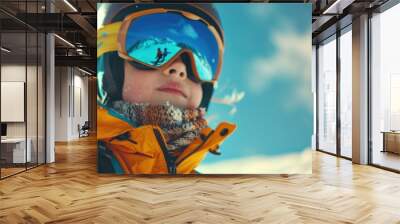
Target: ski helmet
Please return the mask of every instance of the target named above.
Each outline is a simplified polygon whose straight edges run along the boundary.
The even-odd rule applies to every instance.
[[[125,17],[129,15],[143,10],[161,8],[178,10],[193,13],[206,21],[215,28],[223,44],[224,42],[224,36],[218,12],[211,3],[139,3],[100,3],[98,9],[98,28],[124,20]],[[114,101],[122,99],[122,89],[124,78],[124,71],[123,67],[124,63],[123,59],[119,57],[117,51],[111,51],[103,54],[98,52],[98,67],[98,101],[105,105],[107,105]],[[208,108],[214,89],[214,84],[207,82],[202,83],[203,96],[200,105],[200,107]],[[139,69],[151,69],[144,66],[137,65]]]

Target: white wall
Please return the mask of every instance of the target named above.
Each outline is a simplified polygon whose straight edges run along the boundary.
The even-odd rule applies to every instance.
[[[68,106],[69,108],[68,102],[69,98],[68,94],[69,80],[68,73],[69,69],[66,67],[56,67],[55,70],[55,141],[68,141],[68,121],[67,117],[69,116],[68,111]]]
[[[2,65],[1,68],[1,80],[4,81],[18,81],[25,82],[25,76],[26,72],[25,69],[25,65],[21,65],[16,64],[12,65]],[[9,122],[11,123],[7,123],[7,137],[25,137],[25,123],[23,122]],[[1,108],[1,110],[6,110],[6,108]]]
[[[73,114],[72,125],[72,130],[71,134],[73,138],[77,138],[79,133],[77,128],[78,124],[83,125],[85,121],[88,121],[88,78],[86,77],[80,76],[84,74],[79,71],[79,70],[74,70],[75,75],[74,76],[74,90],[73,94],[76,94],[73,96],[74,102],[74,106],[72,116]]]
[[[85,74],[75,68],[69,67],[56,67],[56,75],[55,108],[55,125],[56,123],[55,141],[69,141],[78,138],[78,124],[83,125],[88,119],[88,78],[83,76]]]

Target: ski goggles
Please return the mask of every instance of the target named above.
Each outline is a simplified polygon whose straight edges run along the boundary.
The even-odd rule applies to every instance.
[[[168,9],[158,8],[140,11],[127,16],[122,22],[115,23],[102,27],[98,33],[98,57],[107,52],[117,50],[120,57],[128,61],[132,61],[155,69],[161,69],[168,66],[184,53],[189,55],[191,65],[195,78],[201,82],[210,82],[214,83],[218,78],[221,69],[223,53],[224,49],[222,40],[215,28],[206,21],[194,14],[187,12]]]

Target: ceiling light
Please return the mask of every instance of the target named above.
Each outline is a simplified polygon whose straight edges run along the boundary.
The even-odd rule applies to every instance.
[[[337,14],[342,14],[344,9],[346,8],[354,2],[356,1],[354,0],[337,0],[332,4],[322,13],[323,15],[334,14],[339,15]]]
[[[89,72],[78,67],[78,71],[79,70],[84,73],[91,76],[92,74]]]
[[[0,49],[5,52],[8,53],[10,53],[12,51],[6,48],[2,47]]]
[[[74,48],[75,48],[75,45],[74,45],[65,39],[60,36],[56,34],[54,34],[56,37],[68,45]]]
[[[326,14],[331,13],[330,11],[335,8],[340,1],[341,0],[337,0],[325,10],[324,11],[322,14]]]
[[[64,1],[73,11],[78,12],[78,10],[69,2],[67,1],[69,0],[64,0]]]

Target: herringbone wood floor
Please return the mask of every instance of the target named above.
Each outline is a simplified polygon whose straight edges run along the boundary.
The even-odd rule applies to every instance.
[[[374,223],[400,223],[400,175],[368,166],[351,165],[351,162],[318,152],[314,154],[313,175],[283,175],[193,176],[184,178],[163,176],[153,177],[142,176],[138,177],[126,176],[100,175],[96,174],[96,146],[94,138],[86,138],[85,140],[57,145],[56,156],[56,163],[40,167],[7,179],[0,181],[0,223],[172,223]]]

